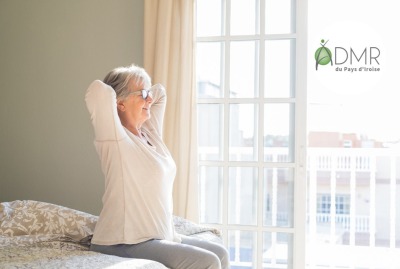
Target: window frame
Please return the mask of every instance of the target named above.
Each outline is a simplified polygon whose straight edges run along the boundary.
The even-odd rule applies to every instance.
[[[224,91],[223,97],[214,98],[197,98],[197,104],[219,104],[223,106],[223,157],[222,161],[209,161],[199,160],[199,172],[202,166],[218,167],[222,169],[223,177],[222,187],[224,191],[223,197],[222,224],[207,224],[221,230],[224,244],[228,245],[228,230],[236,230],[253,231],[257,233],[257,249],[262,249],[263,243],[263,232],[286,233],[293,234],[292,264],[292,268],[305,268],[306,230],[306,194],[307,190],[306,173],[306,151],[307,147],[306,142],[307,133],[306,126],[307,113],[306,109],[307,99],[306,95],[307,63],[307,0],[293,0],[295,7],[295,14],[291,15],[295,17],[295,33],[285,34],[265,34],[265,16],[259,14],[260,28],[255,35],[240,35],[230,36],[230,20],[230,0],[222,0],[222,18],[221,27],[223,27],[221,36],[197,37],[195,42],[224,42],[224,47],[221,51],[221,62],[224,66],[224,70],[221,74],[221,87]],[[263,91],[259,91],[258,97],[250,98],[231,98],[229,92],[229,68],[230,42],[258,40],[258,60],[265,59],[265,43],[270,40],[295,40],[295,61],[292,82],[294,80],[295,96],[286,98],[267,98],[263,96]],[[294,185],[293,228],[271,227],[263,227],[263,181],[265,168],[282,168],[290,168],[294,170]],[[264,161],[264,134],[263,125],[264,105],[269,103],[284,103],[295,104],[294,125],[294,151],[293,162],[287,163],[269,163]],[[258,198],[257,226],[234,225],[228,224],[228,192],[229,171],[230,167],[250,167],[258,169]],[[258,150],[258,160],[253,162],[243,161],[229,161],[229,131],[230,113],[229,109],[231,104],[257,104],[259,117],[256,144],[262,149]],[[264,86],[264,60],[259,62],[259,76],[254,80],[260,90]],[[259,254],[254,268],[262,268],[262,258]],[[256,0],[261,11],[265,9],[265,0]]]

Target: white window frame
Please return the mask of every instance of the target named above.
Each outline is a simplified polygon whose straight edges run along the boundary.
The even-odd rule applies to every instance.
[[[288,268],[305,268],[306,230],[306,194],[307,190],[306,181],[306,139],[307,135],[306,124],[307,115],[306,110],[307,101],[306,94],[307,66],[307,0],[294,0],[296,7],[296,33],[292,34],[266,35],[264,28],[264,16],[260,16],[260,33],[253,36],[229,36],[230,30],[229,24],[224,23],[230,21],[230,0],[223,0],[226,9],[222,9],[226,17],[221,24],[225,29],[224,36],[208,37],[197,37],[197,42],[217,41],[225,43],[225,50],[221,60],[225,66],[225,72],[220,76],[224,76],[222,86],[225,92],[223,98],[197,98],[197,104],[224,104],[224,128],[223,161],[199,161],[199,166],[217,166],[223,168],[223,188],[224,192],[222,225],[211,225],[222,231],[223,241],[227,246],[228,240],[227,230],[236,230],[255,231],[261,238],[257,238],[257,249],[262,249],[263,240],[261,232],[280,232],[293,234],[293,267]],[[259,126],[263,126],[264,104],[269,103],[283,103],[281,102],[295,104],[294,127],[295,131],[294,142],[294,163],[265,163],[263,155],[263,128],[258,128],[258,139],[257,144],[262,148],[258,150],[258,160],[256,166],[260,180],[258,184],[258,221],[257,226],[228,225],[228,190],[229,170],[233,163],[238,167],[244,167],[249,166],[249,162],[236,161],[229,162],[229,104],[245,103],[258,104]],[[260,91],[260,96],[256,98],[230,98],[228,87],[223,83],[229,83],[229,67],[230,41],[255,40],[256,37],[259,41],[259,59],[265,58],[264,49],[266,40],[294,39],[296,43],[295,70],[292,80],[295,81],[295,98],[285,98],[265,99]],[[277,168],[281,167],[293,168],[295,172],[294,179],[294,222],[292,228],[274,227],[263,227],[263,187],[264,169],[267,167]],[[262,255],[258,255],[257,263],[254,268],[262,268]],[[265,10],[265,0],[258,0],[260,9]],[[261,90],[264,84],[264,79],[261,75],[258,82]],[[264,67],[261,63],[259,67],[259,74],[264,74]]]

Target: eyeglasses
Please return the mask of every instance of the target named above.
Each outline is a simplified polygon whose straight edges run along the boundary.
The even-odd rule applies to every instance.
[[[147,89],[144,89],[135,91],[129,93],[128,95],[141,95],[141,96],[145,101],[148,97],[148,96],[152,97],[152,93],[151,90]]]

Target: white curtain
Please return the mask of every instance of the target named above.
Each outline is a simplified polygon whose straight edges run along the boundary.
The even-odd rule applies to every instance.
[[[194,41],[194,0],[144,0],[144,67],[152,78],[153,83],[161,83],[166,87],[168,99],[164,123],[164,140],[170,151],[177,165],[177,173],[174,186],[174,214],[187,218],[193,221],[198,221],[198,188],[197,165],[196,118],[194,83],[194,55],[193,51]]]

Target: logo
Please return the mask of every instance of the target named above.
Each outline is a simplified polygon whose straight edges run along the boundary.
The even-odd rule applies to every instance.
[[[308,65],[310,72],[307,73],[310,77],[309,83],[314,89],[328,90],[330,94],[344,95],[349,96],[363,94],[377,90],[382,86],[382,77],[388,69],[384,43],[379,32],[374,28],[367,24],[353,21],[335,21],[326,25],[322,24],[317,27],[321,30],[316,31],[316,35],[310,35],[310,40],[314,40],[308,52],[309,63]]]
[[[351,46],[349,47],[335,46],[333,52],[325,45],[329,42],[322,39],[320,44],[321,46],[316,50],[314,54],[315,61],[315,67],[317,71],[319,65],[327,65],[330,63],[331,66],[336,65],[335,71],[339,72],[346,71],[353,73],[356,72],[380,71],[380,62],[379,58],[381,54],[379,47],[375,46],[366,47],[364,46],[356,48]]]
[[[323,38],[321,41],[321,47],[317,49],[314,56],[316,61],[316,70],[318,70],[318,65],[327,65],[328,63],[332,63],[330,64],[333,65],[332,58],[332,53],[330,49],[325,46],[329,40],[325,42],[325,41]]]

